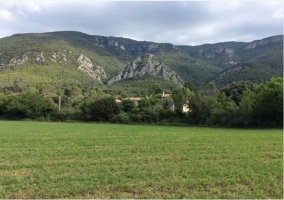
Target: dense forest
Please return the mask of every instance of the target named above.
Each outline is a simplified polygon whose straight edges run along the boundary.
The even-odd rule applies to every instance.
[[[147,95],[141,96],[138,103],[118,93],[114,94],[95,86],[69,85],[65,86],[40,85],[28,87],[23,90],[15,83],[13,87],[8,90],[13,92],[7,93],[7,88],[0,89],[0,119],[5,120],[21,120],[62,121],[104,122],[136,124],[189,125],[211,126],[234,127],[283,127],[283,78],[277,77],[273,77],[271,80],[261,84],[257,84],[247,81],[234,82],[218,88],[215,83],[210,82],[203,87],[198,89],[190,82],[186,82],[183,87],[176,87],[171,94],[167,96],[166,100],[162,101],[162,96],[165,90],[159,83],[154,83],[148,90]],[[182,111],[184,106],[188,108],[187,112]]]

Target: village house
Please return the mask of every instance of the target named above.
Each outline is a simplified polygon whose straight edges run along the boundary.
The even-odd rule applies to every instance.
[[[165,94],[164,91],[161,97],[161,101],[164,103],[168,102],[167,101],[167,97],[168,98],[172,95],[170,94]]]
[[[161,95],[161,100],[163,104],[165,104],[169,103],[168,99],[171,95],[172,94],[167,94],[163,92],[162,97]],[[172,110],[176,109],[175,108],[174,104],[172,103],[173,104],[169,105],[169,109]]]
[[[134,102],[135,106],[138,106],[140,101],[142,101],[140,100],[144,98],[142,97],[128,97],[123,99],[122,100],[122,101],[124,100],[129,100]],[[168,98],[171,97],[171,94],[167,94],[163,92],[163,93],[161,97],[161,101],[164,105],[165,104],[169,103]],[[184,104],[183,107],[183,112],[187,113],[191,111],[190,110],[188,106],[188,104]],[[172,102],[171,104],[168,108],[171,110],[175,110],[175,106]],[[117,98],[116,97],[116,102],[118,103],[122,102]],[[146,98],[148,98],[147,96]]]
[[[167,94],[163,92],[162,97],[161,95],[161,100],[163,104],[165,104],[169,102],[167,101],[168,99],[171,95],[172,94]],[[187,113],[191,111],[190,110],[188,106],[188,101],[187,103],[183,105],[183,112]],[[173,104],[171,105],[170,105],[169,109],[172,110],[176,109],[175,108],[175,105]]]
[[[183,105],[183,112],[185,113],[189,113],[190,111],[189,106],[188,108],[188,104],[189,103]]]
[[[129,97],[122,99],[125,100],[129,100],[133,101],[136,106],[138,106],[140,101],[142,98],[140,97]]]
[[[117,103],[121,103],[123,101],[119,100],[116,96],[115,101]]]

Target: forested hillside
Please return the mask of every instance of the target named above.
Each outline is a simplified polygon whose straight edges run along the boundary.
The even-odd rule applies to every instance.
[[[246,127],[251,126],[267,126],[278,127],[282,125],[283,104],[283,36],[275,36],[247,43],[243,42],[226,42],[214,44],[206,44],[198,46],[178,46],[167,43],[158,43],[146,41],[137,41],[125,38],[94,36],[78,32],[68,32],[19,34],[0,39],[0,119],[25,119],[58,120],[109,121],[123,123],[199,124]],[[139,101],[134,104],[131,98]],[[166,93],[166,98],[162,95]]]
[[[78,32],[65,31],[63,32],[25,34],[18,34],[8,37],[0,39],[0,76],[2,85],[7,86],[12,86],[14,82],[23,83],[29,82],[33,84],[41,82],[46,82],[51,83],[60,82],[60,84],[69,83],[99,85],[103,86],[108,80],[117,75],[125,67],[139,56],[142,56],[148,53],[155,55],[155,59],[162,64],[164,64],[177,73],[185,82],[189,81],[198,87],[210,82],[214,82],[218,85],[222,85],[235,81],[247,80],[259,83],[269,80],[274,76],[282,76],[283,62],[283,36],[276,36],[248,43],[240,42],[228,42],[213,44],[208,44],[197,46],[177,46],[167,43],[158,43],[146,41],[137,41],[125,38],[94,36]],[[78,59],[82,55],[87,58],[80,62]],[[77,70],[81,64],[81,70]]]

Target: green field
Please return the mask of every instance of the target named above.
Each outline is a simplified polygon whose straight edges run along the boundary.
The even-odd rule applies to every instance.
[[[252,130],[188,127],[181,127],[133,125],[99,124],[23,122],[0,121],[0,198],[123,198],[201,198],[205,199],[222,198],[265,198],[279,199],[283,197],[283,137],[282,130]]]

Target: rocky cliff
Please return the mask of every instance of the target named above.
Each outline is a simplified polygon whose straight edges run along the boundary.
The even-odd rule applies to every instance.
[[[183,81],[180,77],[179,75],[178,75],[167,66],[163,63],[159,63],[159,62],[154,60],[155,55],[151,54],[147,54],[143,56],[138,56],[133,62],[128,65],[123,69],[122,69],[118,75],[108,80],[106,84],[109,85],[113,84],[115,82],[126,79],[136,77],[140,77],[145,75],[149,75],[163,78],[164,79],[172,82],[179,85],[183,85]]]
[[[103,67],[99,66],[96,66],[95,70],[93,66],[93,65],[90,59],[82,54],[81,54],[77,60],[79,64],[78,69],[86,73],[93,78],[98,79],[96,80],[101,80],[102,76],[104,78],[106,78],[106,74]]]
[[[260,47],[268,46],[269,45],[278,44],[282,42],[283,44],[283,35],[278,35],[280,36],[275,36],[267,38],[260,40],[256,40],[244,46],[243,49],[254,49]]]

